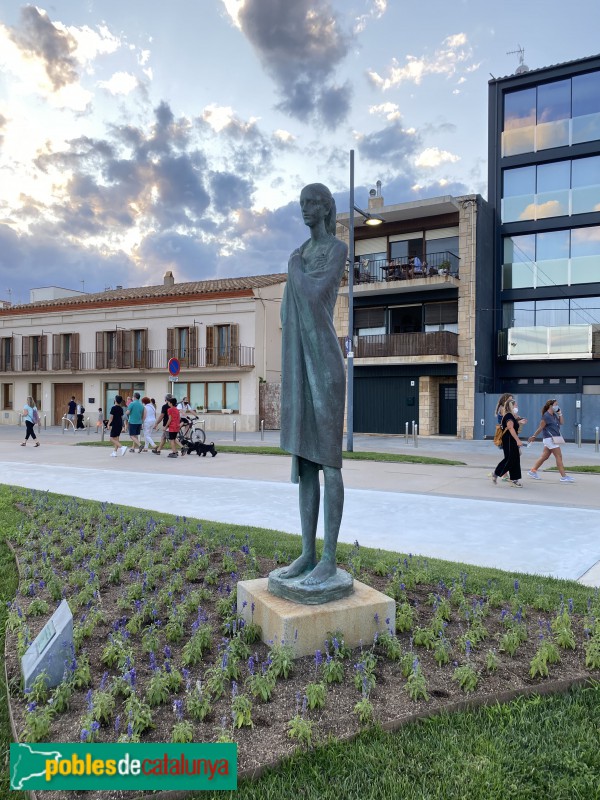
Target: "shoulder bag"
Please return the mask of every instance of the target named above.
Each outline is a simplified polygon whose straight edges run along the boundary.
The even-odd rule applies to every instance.
[[[555,444],[559,445],[565,443],[565,440],[562,435],[558,435],[560,436],[552,436],[552,442]]]

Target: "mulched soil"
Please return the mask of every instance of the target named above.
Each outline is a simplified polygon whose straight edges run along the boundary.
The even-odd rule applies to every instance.
[[[561,662],[550,667],[550,677],[530,679],[529,674],[530,663],[537,649],[540,623],[544,629],[554,615],[527,609],[525,620],[529,639],[520,646],[514,657],[498,651],[499,638],[507,630],[501,619],[501,608],[491,610],[483,621],[490,637],[471,653],[471,662],[480,674],[479,686],[469,697],[477,700],[498,696],[508,691],[530,690],[552,681],[573,680],[592,676],[585,666],[583,620],[573,614],[573,629],[577,643],[575,650],[560,650]],[[465,663],[465,655],[455,644],[467,628],[467,622],[454,607],[445,634],[453,646],[450,664],[439,667],[432,652],[422,647],[413,647],[427,680],[428,701],[413,702],[408,696],[398,663],[389,661],[377,647],[376,687],[371,692],[375,721],[383,724],[410,719],[417,713],[436,713],[466,699],[466,695],[452,679],[455,666]],[[304,695],[306,685],[315,680],[315,662],[312,656],[296,659],[291,677],[278,680],[271,702],[263,703],[253,699],[252,719],[255,727],[236,730],[233,736],[238,745],[238,766],[240,771],[251,771],[292,754],[298,745],[287,734],[287,724],[297,712],[299,696]],[[361,696],[354,684],[354,664],[361,659],[360,649],[344,662],[344,683],[329,685],[324,710],[307,712],[307,718],[313,721],[316,742],[353,736],[361,729],[353,708]],[[82,644],[91,662],[93,689],[97,689],[106,671],[111,679],[120,673],[117,669],[109,669],[101,662],[101,655],[116,621],[130,618],[132,612],[125,612],[116,605],[127,588],[140,577],[123,570],[123,583],[115,586],[106,580],[112,565],[105,565],[105,574],[100,575],[100,597],[105,619]],[[215,548],[210,554],[210,567],[220,572],[219,586],[207,586],[213,596],[201,605],[214,631],[214,644],[203,663],[189,668],[191,684],[202,678],[207,667],[217,662],[222,622],[217,613],[216,601],[225,594],[230,575],[222,571],[223,548]],[[69,712],[54,716],[49,742],[78,742],[86,709],[86,688],[75,692]],[[8,631],[6,650],[7,677],[12,688],[11,707],[17,734],[21,737],[24,727],[27,699],[18,691],[20,671],[16,637]],[[230,726],[231,694],[213,703],[213,710],[207,722],[194,722],[194,740],[200,742],[215,741],[223,721]],[[142,742],[169,742],[175,720],[170,702],[153,709],[154,728],[142,735]],[[427,601],[430,593],[440,592],[440,587],[420,584],[406,592],[408,601],[416,610],[415,625],[426,627],[434,612]],[[130,637],[134,647],[138,694],[143,695],[151,675],[148,653],[142,652],[140,634]],[[195,615],[186,620],[186,635],[180,644],[171,644],[172,663],[180,669],[182,648],[190,635]],[[389,579],[363,570],[360,579],[383,592],[389,584]],[[485,668],[486,654],[491,647],[497,651],[498,669],[491,674]],[[85,798],[132,797],[140,793],[106,792],[102,793],[84,792]],[[265,576],[278,565],[274,560],[258,558],[258,574]],[[97,741],[108,742],[117,740],[112,726],[100,728]],[[43,626],[47,617],[31,617],[27,621],[34,637]],[[260,643],[251,646],[259,663],[267,660],[268,646]],[[77,797],[80,792],[45,792],[43,796],[51,800]],[[404,650],[411,648],[411,633],[398,635]],[[234,556],[243,575],[245,555],[237,549]],[[201,581],[185,583],[182,594],[203,586]],[[31,598],[18,596],[19,605],[25,613]],[[122,698],[118,698],[115,714],[121,714],[126,723]],[[162,664],[165,641],[163,631],[157,661]],[[247,672],[245,664],[238,684],[241,692]],[[23,548],[16,548],[20,569],[25,566],[19,557]],[[82,617],[80,609],[74,615],[76,623]],[[468,596],[469,605],[478,598]],[[52,608],[56,605],[46,596]]]

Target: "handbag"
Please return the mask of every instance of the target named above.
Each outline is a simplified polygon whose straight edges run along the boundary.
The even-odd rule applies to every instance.
[[[502,442],[503,430],[501,425],[496,425],[495,433],[493,441],[497,447],[502,447]]]
[[[553,443],[558,445],[566,443],[565,442],[565,440],[562,435],[558,435],[560,436],[552,436],[552,441]]]

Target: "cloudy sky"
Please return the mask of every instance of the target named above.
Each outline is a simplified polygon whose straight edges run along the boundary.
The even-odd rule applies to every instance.
[[[491,73],[497,77],[514,72],[519,58],[506,52],[524,46],[526,64],[534,68],[598,53],[597,0],[575,0],[566,19],[563,0],[505,0],[500,5],[483,0],[421,0],[214,0],[56,0],[49,6],[35,6],[4,0],[0,8],[0,298],[27,303],[31,287],[53,285],[96,292],[117,284],[132,286],[160,283],[166,268],[180,281],[286,271],[288,253],[306,237],[297,202],[301,186],[317,180],[331,186],[341,210],[348,204],[348,150],[355,148],[357,203],[366,207],[368,192],[379,178],[386,204],[449,193],[486,192],[487,84]]]

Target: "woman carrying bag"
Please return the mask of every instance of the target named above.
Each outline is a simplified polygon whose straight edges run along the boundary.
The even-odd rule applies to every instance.
[[[538,471],[539,467],[553,454],[555,458],[557,467],[560,473],[560,482],[570,483],[575,481],[573,477],[566,474],[563,463],[562,453],[560,445],[565,442],[560,429],[565,422],[560,408],[555,398],[547,401],[542,408],[542,418],[537,429],[528,441],[533,443],[538,433],[542,432],[544,448],[541,456],[527,475],[535,480],[541,480]]]
[[[522,444],[518,435],[519,428],[518,409],[514,399],[508,399],[504,406],[504,414],[501,424],[503,432],[502,437],[503,457],[492,474],[492,480],[495,485],[499,477],[508,472],[510,477],[509,485],[522,489],[521,477],[520,450]]]

